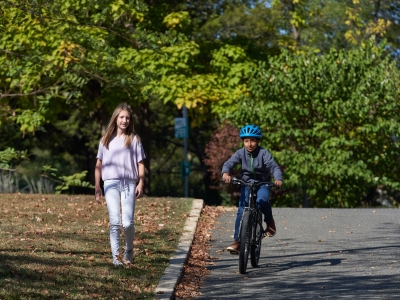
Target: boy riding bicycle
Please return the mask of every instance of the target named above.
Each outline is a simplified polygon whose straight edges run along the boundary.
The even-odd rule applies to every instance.
[[[259,127],[254,125],[246,125],[241,128],[240,133],[240,137],[243,141],[244,147],[236,151],[224,164],[222,170],[222,180],[226,183],[231,183],[231,178],[230,173],[235,166],[241,164],[241,169],[240,176],[242,180],[247,181],[256,180],[263,181],[267,181],[271,180],[271,174],[273,175],[275,186],[282,187],[282,173],[279,167],[268,151],[258,145],[261,137],[262,133]],[[274,236],[276,232],[275,223],[272,214],[272,209],[269,201],[270,187],[263,185],[257,190],[257,204],[264,215],[264,220],[267,225],[266,234],[270,237]],[[239,253],[240,246],[238,233],[244,208],[248,202],[249,191],[249,187],[241,186],[241,192],[235,225],[234,242],[226,249],[232,253]]]

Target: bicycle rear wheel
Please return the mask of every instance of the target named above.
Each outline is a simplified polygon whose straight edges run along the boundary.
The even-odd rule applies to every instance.
[[[258,267],[261,250],[261,244],[263,236],[262,219],[262,213],[258,210],[256,221],[253,225],[253,227],[255,227],[253,232],[255,232],[254,242],[251,246],[250,252],[251,262],[252,267]]]
[[[251,224],[250,211],[246,210],[245,210],[243,214],[242,223],[241,221],[240,242],[239,263],[239,271],[242,275],[246,273],[247,266],[250,247],[251,233]]]

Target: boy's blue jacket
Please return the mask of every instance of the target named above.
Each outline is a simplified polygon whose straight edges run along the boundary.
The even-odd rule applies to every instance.
[[[242,165],[240,174],[242,180],[247,181],[253,179],[261,181],[271,181],[271,173],[275,180],[282,180],[282,173],[278,165],[274,160],[269,152],[262,147],[258,146],[253,152],[248,152],[244,147],[236,151],[224,164],[222,170],[222,174],[226,173],[230,174],[231,170],[238,164]],[[251,159],[253,159],[252,165],[251,163]]]

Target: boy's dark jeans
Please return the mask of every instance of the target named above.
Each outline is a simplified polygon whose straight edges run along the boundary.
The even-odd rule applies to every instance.
[[[270,222],[273,218],[272,213],[272,209],[269,200],[270,190],[270,186],[263,185],[258,189],[257,194],[257,199],[256,203],[264,215],[265,222]],[[241,188],[241,193],[237,215],[235,225],[235,229],[234,238],[237,242],[239,239],[239,233],[240,223],[242,216],[244,208],[248,203],[249,194],[250,188],[243,186]]]

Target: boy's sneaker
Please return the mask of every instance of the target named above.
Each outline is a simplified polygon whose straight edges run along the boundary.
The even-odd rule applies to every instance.
[[[133,261],[133,249],[129,250],[125,250],[123,256],[123,262],[126,264],[131,264]]]
[[[227,251],[228,251],[232,254],[238,254],[240,250],[240,243],[238,241],[234,240],[234,241],[228,248],[227,246]]]
[[[265,232],[265,236],[268,237],[273,237],[276,233],[276,228],[275,223],[273,218],[271,221],[267,222],[267,228]]]

